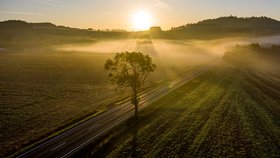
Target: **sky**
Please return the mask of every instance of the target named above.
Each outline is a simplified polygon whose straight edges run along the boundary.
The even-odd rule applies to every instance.
[[[23,20],[29,22],[50,22],[55,24],[79,28],[108,29],[125,29],[130,31],[135,29],[133,22],[133,15],[138,12],[141,11],[147,12],[151,18],[151,25],[160,26],[165,30],[169,29],[174,26],[178,26],[189,23],[194,23],[206,19],[232,15],[245,17],[254,16],[267,16],[275,19],[280,20],[280,0],[0,0],[0,21],[13,19],[14,20]]]

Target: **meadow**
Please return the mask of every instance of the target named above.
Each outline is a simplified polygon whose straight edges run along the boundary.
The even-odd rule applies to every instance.
[[[52,47],[30,47],[22,49],[13,49],[1,50],[0,55],[0,98],[1,102],[0,111],[1,142],[0,151],[0,156],[10,154],[34,143],[50,135],[55,134],[66,127],[88,117],[91,117],[100,113],[113,107],[115,102],[127,97],[128,92],[124,91],[115,92],[115,87],[108,82],[106,73],[104,69],[104,62],[116,52],[137,50],[152,56],[157,65],[157,70],[150,78],[149,82],[147,82],[146,87],[150,87],[173,76],[181,73],[188,69],[208,62],[217,57],[216,55],[208,54],[206,49],[199,48],[174,41],[155,41],[152,43],[141,40],[105,40],[88,44],[62,45],[55,45]],[[172,54],[168,53],[172,50]]]
[[[37,140],[44,137],[58,129],[58,128],[70,123],[83,116],[95,113],[106,109],[109,104],[120,98],[114,92],[108,83],[106,83],[105,74],[102,70],[104,62],[108,56],[100,54],[80,54],[70,53],[66,55],[59,53],[50,54],[22,53],[11,53],[9,54],[1,54],[1,107],[1,152],[19,148],[23,145]]]
[[[24,148],[49,136],[57,134],[62,130],[80,121],[97,115],[115,106],[115,102],[128,97],[128,91],[115,91],[115,87],[108,82],[104,66],[105,61],[117,52],[128,51],[139,51],[151,55],[158,68],[150,77],[145,88],[151,87],[181,73],[192,68],[203,65],[207,67],[207,63],[222,63],[222,57],[225,51],[237,43],[264,42],[272,43],[279,40],[279,36],[252,39],[241,37],[207,40],[164,40],[143,38],[139,39],[97,40],[73,44],[67,42],[57,43],[51,46],[38,44],[22,48],[18,44],[15,48],[0,49],[0,98],[1,102],[0,111],[0,138],[1,142],[0,149],[0,156],[6,156]],[[270,89],[260,88],[261,92],[255,93],[253,89],[258,87],[249,79],[248,74],[221,64],[220,67],[194,80],[150,106],[141,113],[142,117],[141,127],[139,131],[139,137],[146,137],[141,144],[148,147],[139,147],[140,153],[143,157],[149,153],[157,155],[154,151],[166,148],[160,144],[171,143],[165,140],[173,140],[180,146],[186,146],[175,141],[192,144],[196,135],[203,127],[205,131],[196,139],[191,151],[204,141],[204,137],[210,139],[207,132],[215,133],[216,127],[223,129],[229,128],[228,123],[232,124],[235,132],[246,132],[241,137],[252,143],[258,143],[250,140],[254,138],[253,133],[247,132],[255,132],[252,123],[257,117],[260,122],[267,121],[271,122],[262,126],[269,126],[276,138],[279,131],[279,124],[272,124],[279,119],[277,113],[279,109],[277,101],[279,90],[275,87],[279,86],[279,70],[268,71],[269,76],[262,79],[269,79]],[[123,134],[120,140],[112,138],[112,142],[119,141],[118,145],[107,149],[115,149],[104,152],[112,156],[129,154],[130,135]],[[270,111],[255,111],[256,118],[253,118],[252,113],[245,110],[251,110],[266,105]],[[225,131],[219,139],[225,144],[231,131]],[[266,97],[266,101],[256,101],[261,96]],[[229,122],[223,122],[225,116],[229,117]],[[234,141],[237,139],[232,135],[229,141]],[[249,146],[247,150],[257,149],[255,147]],[[266,83],[258,83],[258,86],[265,86]],[[265,116],[271,111],[275,115]],[[221,151],[233,150],[226,147]],[[191,155],[199,153],[183,152]],[[273,150],[275,146],[269,141]],[[274,122],[269,118],[274,116]],[[218,150],[213,146],[211,150]],[[151,151],[152,147],[158,148]],[[268,135],[264,134],[265,140]],[[158,139],[152,140],[153,136]],[[233,121],[238,121],[236,125]],[[182,133],[186,132],[187,136]],[[263,143],[261,139],[259,143]]]
[[[204,74],[192,80],[161,99],[155,102],[140,113],[137,136],[137,143],[134,142],[135,135],[131,122],[127,122],[120,127],[103,138],[99,144],[95,144],[88,147],[88,152],[82,151],[79,156],[84,157],[130,157],[136,153],[138,157],[280,157],[280,122],[280,77],[279,68],[272,71],[259,71],[255,69],[239,68],[223,63],[219,66]]]
[[[140,11],[134,18],[135,31],[128,31],[117,29],[109,30],[89,29],[80,29],[57,25],[48,22],[38,23],[30,23],[19,20],[0,21],[0,157],[13,157],[26,151],[63,132],[118,105],[129,97],[129,90],[116,91],[114,86],[108,82],[107,74],[104,69],[104,63],[117,52],[130,51],[137,51],[150,55],[157,66],[156,70],[150,77],[143,89],[147,90],[161,86],[180,75],[187,75],[191,76],[200,69],[208,71],[191,79],[182,86],[169,93],[142,110],[137,124],[130,118],[112,130],[106,133],[112,126],[84,142],[66,154],[71,153],[91,140],[97,139],[72,157],[233,157],[280,157],[280,76],[279,61],[280,47],[273,44],[280,44],[280,21],[266,17],[240,17],[231,16],[205,20],[195,23],[172,27],[170,30],[162,30],[158,27],[148,30],[149,16],[143,16]],[[56,9],[63,10],[59,3],[39,2],[37,6],[24,11],[28,4],[34,1],[23,4],[23,10],[17,10],[9,7],[17,3],[3,3],[8,9],[0,13],[7,15],[11,14],[15,17],[35,16],[42,20],[48,20],[50,15],[41,14],[37,11],[50,11],[55,18],[57,13]],[[128,18],[130,14],[116,13],[107,10],[114,4],[110,3],[107,9],[101,7],[103,15],[97,14],[99,6],[89,5],[90,11],[81,20],[86,22],[88,18],[94,26],[95,15],[101,17],[103,22],[112,14]],[[158,4],[167,13],[172,10],[179,11],[178,18],[182,12],[158,0],[153,2]],[[108,21],[112,24],[107,27],[120,27],[114,24],[114,20],[121,21],[122,17]],[[52,10],[40,8],[39,3],[48,6]],[[70,10],[76,12],[80,5],[74,5]],[[66,141],[50,150],[53,151],[64,145]],[[247,46],[239,46],[247,43],[260,43]],[[75,21],[75,16],[71,15],[70,19]],[[66,16],[60,18],[68,21]],[[91,15],[92,9],[97,12]],[[203,13],[208,10],[203,7]],[[151,3],[149,9],[154,8]]]

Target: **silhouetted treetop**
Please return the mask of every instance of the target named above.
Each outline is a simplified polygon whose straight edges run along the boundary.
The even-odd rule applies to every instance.
[[[233,47],[224,54],[223,59],[228,63],[234,65],[243,66],[250,65],[250,66],[254,65],[258,65],[262,62],[265,61],[270,62],[279,63],[280,53],[280,45],[272,45],[269,47],[263,47],[261,46],[257,43],[251,43],[253,44],[245,45],[237,45]]]
[[[228,17],[222,17],[215,19],[209,19],[201,21],[197,23],[183,25],[178,27],[174,27],[170,30],[173,31],[180,31],[192,33],[229,33],[236,33],[234,32],[241,33],[245,33],[243,32],[250,33],[265,34],[280,33],[280,21],[275,20],[267,17],[242,17],[230,16]]]
[[[32,26],[28,23],[24,21],[18,20],[10,20],[6,21],[0,22],[0,29],[21,29],[32,28]]]
[[[7,20],[9,21],[4,21],[0,22],[0,29],[54,29],[59,28],[70,29],[70,27],[58,26],[49,22],[33,23],[29,23],[24,21],[18,20]]]

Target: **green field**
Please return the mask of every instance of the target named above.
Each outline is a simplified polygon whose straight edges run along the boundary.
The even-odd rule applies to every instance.
[[[116,53],[127,51],[131,52],[136,51],[150,56],[157,67],[143,87],[146,90],[162,87],[170,81],[179,76],[190,76],[202,70],[210,70],[205,73],[201,74],[140,111],[138,124],[131,118],[109,131],[113,126],[102,131],[70,152],[80,149],[74,156],[79,157],[190,157],[275,157],[280,158],[280,52],[279,37],[280,21],[265,17],[240,17],[230,16],[205,20],[195,23],[172,27],[170,30],[157,30],[141,31],[78,29],[65,26],[58,26],[51,23],[30,23],[18,20],[0,22],[0,157],[13,156],[25,152],[59,134],[124,102],[130,97],[128,89],[116,91],[116,87],[109,82],[104,67],[105,61]],[[25,14],[29,16],[41,16],[30,12],[5,10],[1,14]],[[83,149],[79,148],[92,139],[96,140]],[[165,4],[159,0],[154,0],[159,7]],[[51,150],[55,150],[64,145],[65,141]],[[160,92],[148,97],[157,96],[167,93]],[[106,17],[112,13],[105,10]]]
[[[108,82],[106,73],[104,69],[104,64],[107,59],[112,57],[114,52],[129,51],[139,51],[151,55],[158,67],[147,82],[146,87],[152,86],[184,72],[192,73],[197,66],[203,65],[207,67],[207,63],[219,65],[206,73],[201,75],[159,100],[140,112],[137,151],[139,157],[256,157],[280,157],[280,114],[280,71],[277,59],[271,66],[271,58],[267,58],[265,63],[262,56],[258,57],[246,68],[239,66],[231,66],[223,62],[221,58],[227,46],[242,40],[229,38],[227,39],[201,41],[193,40],[148,40],[144,39],[130,40],[109,40],[97,41],[88,44],[62,45],[55,45],[51,47],[34,47],[0,50],[0,131],[0,157],[8,155],[51,135],[81,120],[109,109],[115,106],[114,102],[129,96],[126,91],[115,92],[115,87]],[[101,144],[93,145],[83,150],[88,150],[93,157],[127,157],[131,156],[133,147],[132,138],[133,125],[129,123],[121,126],[104,137]],[[253,62],[256,66],[251,66]]]
[[[188,52],[192,47],[172,42],[159,41],[152,44],[142,44],[141,41],[127,41],[111,40],[97,42],[87,45],[64,45],[56,47],[31,48],[9,50],[0,53],[0,98],[1,102],[0,111],[1,142],[0,147],[0,156],[10,154],[54,133],[82,119],[93,115],[113,107],[112,103],[127,96],[127,92],[123,91],[119,92],[115,92],[115,87],[108,82],[104,66],[105,61],[113,56],[114,50],[122,51],[127,50],[136,50],[151,54],[157,65],[157,70],[151,77],[149,82],[147,82],[146,87],[152,86],[156,83],[163,81],[175,75],[183,72],[196,65],[200,65],[213,59],[213,56],[207,55],[203,52]],[[172,54],[168,54],[172,50],[174,50]]]
[[[103,71],[103,64],[110,55],[98,54],[90,54],[86,53],[82,54],[72,53],[65,54],[61,53],[48,53],[19,53],[1,54],[0,60],[1,66],[0,70],[1,74],[0,78],[1,82],[0,90],[1,96],[1,118],[1,133],[0,137],[2,141],[0,151],[2,153],[8,151],[20,149],[23,145],[44,137],[61,127],[74,121],[79,118],[107,109],[109,104],[120,98],[122,94],[117,95],[112,88],[105,79],[106,75]]]
[[[134,145],[132,132],[134,127],[130,125],[123,125],[107,136],[101,144],[89,147],[89,152],[83,157],[131,157],[132,153],[136,151],[138,157],[241,157],[280,157],[280,151],[280,76],[279,69],[272,72],[257,71],[250,69],[238,69],[224,64],[194,79],[163,98],[155,102],[140,113],[137,137],[138,139],[136,150],[133,150]]]

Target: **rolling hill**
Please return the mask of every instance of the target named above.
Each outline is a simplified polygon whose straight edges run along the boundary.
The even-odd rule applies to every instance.
[[[279,34],[280,32],[280,21],[278,21],[274,19],[266,17],[250,17],[246,18],[240,17],[230,16],[228,17],[222,17],[214,19],[209,19],[201,21],[197,23],[183,25],[178,27],[174,27],[170,30],[174,31],[178,31],[188,33],[205,33],[209,34],[216,33],[244,33],[261,34],[259,35],[266,34]]]

